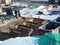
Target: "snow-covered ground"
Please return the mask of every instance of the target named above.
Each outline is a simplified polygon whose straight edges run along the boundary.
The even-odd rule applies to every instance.
[[[47,15],[34,15],[36,16],[32,15],[32,17],[37,18],[39,17],[41,19],[51,20],[51,21],[56,19],[56,18],[60,16],[58,15],[51,15],[53,16]]]
[[[11,6],[17,6],[21,7],[19,6],[23,7],[26,6],[24,7],[28,7],[29,4],[20,2],[12,2]]]
[[[52,12],[45,12],[47,14],[37,15],[39,12],[40,11],[42,10],[40,9],[46,7],[42,5],[38,7],[33,9],[25,8],[21,10],[20,11],[21,16],[24,17],[28,17],[26,16],[32,15],[32,17],[37,18],[45,19],[49,20],[53,20],[57,18],[58,16],[59,18],[59,14],[48,15]],[[60,11],[60,6],[57,6],[57,8],[53,8],[53,10],[51,11]]]
[[[38,45],[37,41],[38,42],[37,40],[40,38],[30,37],[15,37],[17,38],[13,38],[3,41],[1,41],[0,45]]]

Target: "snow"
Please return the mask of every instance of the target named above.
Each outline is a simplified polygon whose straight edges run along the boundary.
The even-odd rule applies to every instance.
[[[52,12],[50,11],[46,12],[48,11],[44,10],[44,14],[40,15],[36,15],[40,12],[38,11],[42,11],[40,10],[46,6],[42,5],[38,7],[33,9],[25,8],[22,10],[20,10],[21,15],[22,17],[26,17],[30,15],[28,14],[32,15],[33,18],[38,18],[38,17],[42,19],[53,20],[57,18],[58,17],[60,16],[57,14],[48,15]],[[52,11],[57,10],[55,11],[59,11],[60,10],[60,6],[57,7],[59,8],[54,9],[54,7]]]
[[[16,2],[17,3],[12,3],[12,6],[20,6],[20,3]]]
[[[32,17],[37,18],[39,17],[41,19],[51,20],[51,21],[56,19],[56,18],[60,16],[58,15],[51,15],[53,16],[49,15],[32,15]]]
[[[53,21],[54,20],[58,17],[60,16],[58,15],[32,15],[33,18],[37,18],[49,20]],[[32,14],[28,14],[30,15],[22,15],[22,17],[27,17]]]
[[[21,16],[22,15],[30,13],[29,11],[31,10],[29,8],[25,8],[21,10],[20,11]]]
[[[14,2],[10,5],[13,6],[17,6],[21,7],[19,6],[23,7],[26,6],[24,7],[28,7],[28,4],[20,2]]]
[[[22,15],[27,14],[25,15],[29,14],[33,14],[31,15],[36,14],[34,15],[38,14],[38,10],[34,9],[25,8],[21,10],[20,11],[21,16]]]
[[[41,11],[41,9],[45,8],[47,6],[42,5],[36,8],[38,9],[36,10]]]
[[[0,41],[0,44],[4,42],[2,41]]]
[[[25,8],[21,10],[20,11],[21,15],[29,13],[33,15],[35,15],[39,13],[40,10],[42,13],[41,9],[47,6],[42,5],[38,7],[33,9]],[[44,11],[45,11],[45,10],[44,9]]]
[[[0,44],[1,45],[38,45],[37,40],[40,38],[30,37],[15,37],[17,38],[12,38],[4,41],[1,43]]]
[[[31,9],[30,12],[30,14],[36,14],[34,15],[38,14],[38,10],[35,9]]]
[[[60,11],[60,6],[57,6],[57,8],[53,8],[53,11]]]
[[[44,13],[45,14],[49,14],[50,12],[51,11],[43,10],[44,11],[40,10],[46,7],[47,6],[42,5],[38,7],[33,9],[25,8],[21,10],[20,11],[21,16],[22,15],[26,14],[30,14],[35,15],[39,13],[39,11]]]

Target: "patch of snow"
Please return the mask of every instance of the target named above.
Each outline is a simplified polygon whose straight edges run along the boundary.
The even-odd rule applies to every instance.
[[[0,44],[4,42],[2,41],[0,41]]]
[[[30,37],[16,37],[18,38],[13,38],[3,41],[4,42],[0,44],[1,45],[38,45],[37,40],[40,38]]]
[[[58,7],[56,8],[51,9],[54,11],[60,11],[60,6],[56,6]]]
[[[45,8],[47,6],[42,5],[38,7],[37,6],[37,10],[42,11],[41,9]]]
[[[39,13],[40,12],[36,9],[31,9],[30,12],[30,14],[35,15]]]
[[[32,17],[37,18],[39,17],[41,19],[52,20],[50,21],[57,19],[55,18],[59,17],[59,15],[32,15]]]
[[[32,9],[26,8],[24,8],[24,9],[20,11],[22,17],[25,17],[29,15],[27,14],[31,14],[33,16],[31,17],[38,18],[38,17],[42,19],[52,20],[56,19],[59,15],[55,14],[51,15],[48,15],[52,12],[50,11],[47,12],[45,9],[43,13],[45,14],[40,15],[36,15],[40,12],[38,11],[42,11],[40,10],[46,6],[42,5],[37,8]],[[58,10],[56,11],[60,10],[60,6],[59,5],[57,9],[54,10]]]
[[[19,2],[14,2],[10,5],[13,6],[19,6],[24,7],[28,7],[28,4]]]
[[[34,9],[25,8],[21,10],[20,11],[21,16],[22,15],[26,14],[24,15],[29,14],[33,14],[31,15],[35,14],[34,15],[38,14],[38,10]]]

